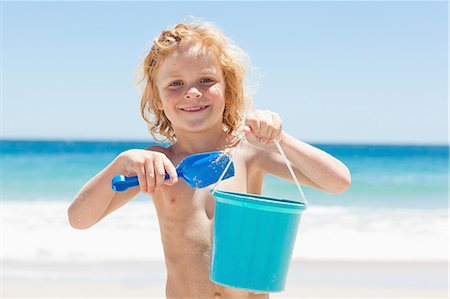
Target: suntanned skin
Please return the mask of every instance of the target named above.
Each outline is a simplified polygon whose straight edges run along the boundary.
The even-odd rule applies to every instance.
[[[168,148],[154,146],[144,150],[131,150],[121,153],[104,169],[82,187],[68,211],[69,220],[72,226],[79,229],[86,229],[126,203],[141,191],[149,194],[152,198],[158,215],[167,271],[166,294],[168,298],[268,298],[269,294],[255,294],[247,291],[217,285],[209,280],[214,210],[214,200],[208,188],[193,189],[182,180],[176,180],[175,165],[190,154],[220,150],[231,152],[237,143],[236,138],[226,134],[223,129],[224,94],[225,86],[218,61],[212,52],[206,52],[195,47],[180,47],[166,58],[158,74],[157,84],[161,98],[161,108],[170,120],[178,140]],[[272,141],[278,139],[300,183],[329,193],[341,193],[349,187],[351,178],[348,169],[338,160],[326,153],[289,135],[281,129],[281,119],[275,112],[259,110],[247,115],[244,126],[240,129],[246,135],[242,147],[234,157],[235,176],[220,183],[221,190],[260,194],[264,176],[270,174],[292,181],[292,177]],[[111,190],[111,179],[118,173],[138,176],[140,186],[117,194]],[[196,112],[184,110],[202,106],[206,108]],[[165,172],[169,173],[171,181],[164,181]]]
[[[210,192],[211,188],[195,189],[190,188],[183,180],[172,186],[162,186],[153,196],[158,216],[165,256],[168,277],[166,291],[167,297],[176,298],[269,298],[269,294],[256,294],[241,290],[221,286],[209,281],[209,275],[213,228],[214,206],[214,200]],[[245,141],[240,151],[233,157],[236,175],[220,183],[219,188],[223,190],[257,194],[261,194],[264,175],[269,173],[266,169],[273,167],[272,172],[284,177],[290,177],[286,166],[280,159],[272,160],[271,156],[279,158],[279,155],[259,149]],[[150,149],[163,152],[176,166],[186,155],[179,155],[170,148],[166,149],[158,147],[154,147]],[[316,185],[307,178],[300,174],[301,181],[310,185]]]
[[[153,198],[159,221],[167,270],[167,284],[166,291],[167,297],[174,298],[268,298],[268,294],[252,294],[246,291],[225,287],[212,283],[209,279],[213,227],[214,207],[214,201],[209,191],[210,188],[192,189],[184,181],[180,181],[172,186],[164,186],[154,193]],[[263,176],[251,167],[250,155],[251,149],[247,144],[235,157],[234,163],[236,172],[235,176],[220,183],[220,189],[256,193],[261,193],[262,180]],[[174,153],[171,149],[153,148],[164,153],[175,165],[185,156]],[[253,173],[253,179],[247,180],[247,172]]]
[[[214,209],[214,200],[210,192],[210,188],[194,189],[188,186],[182,179],[172,185],[162,185],[152,195],[159,221],[167,271],[166,294],[168,298],[269,298],[268,294],[256,294],[242,290],[220,286],[209,280],[209,271],[211,255]],[[245,140],[241,149],[234,157],[235,176],[221,182],[219,186],[223,190],[260,194],[264,176],[269,173],[288,179],[290,175],[280,156],[274,152],[265,151],[254,146]],[[113,198],[104,212],[96,222],[100,220],[133,198],[140,190],[136,187],[125,192],[113,194]],[[175,166],[189,154],[186,153],[177,153],[176,147],[165,148],[156,146],[148,148],[148,151],[164,153]],[[319,185],[313,182],[296,168],[294,168],[301,183],[322,189]],[[102,174],[109,188],[112,177],[118,172],[114,172],[113,162]],[[78,209],[84,204],[80,201],[73,203],[71,208]],[[288,145],[282,142],[282,147],[287,148],[286,153],[288,157],[292,155]],[[210,148],[206,151],[222,149],[231,152],[231,148]],[[293,141],[293,138],[284,133],[284,140]]]

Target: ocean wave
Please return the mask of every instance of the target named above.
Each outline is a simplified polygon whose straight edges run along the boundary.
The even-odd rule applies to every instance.
[[[79,261],[163,260],[164,256],[156,211],[151,201],[130,202],[88,230],[76,230],[70,227],[67,217],[68,202],[42,201],[33,202],[2,202],[3,246],[3,258],[14,260],[53,261]],[[446,261],[448,257],[448,211],[444,209],[429,209],[423,210],[399,208],[374,208],[310,205],[302,216],[293,255],[294,259],[389,261]]]

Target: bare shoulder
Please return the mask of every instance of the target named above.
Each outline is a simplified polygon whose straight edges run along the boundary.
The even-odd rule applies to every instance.
[[[150,146],[144,149],[146,150],[158,152],[166,154],[168,153],[168,149],[164,147],[156,145],[152,145],[154,146]]]

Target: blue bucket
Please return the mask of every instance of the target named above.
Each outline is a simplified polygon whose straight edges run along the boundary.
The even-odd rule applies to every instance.
[[[280,292],[284,290],[288,271],[296,238],[301,215],[307,204],[295,201],[257,195],[224,191],[219,191],[214,192],[215,204],[214,229],[210,280],[217,284],[257,292]]]

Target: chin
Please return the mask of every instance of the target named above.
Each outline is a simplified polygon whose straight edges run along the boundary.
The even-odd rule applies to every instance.
[[[211,130],[212,129],[219,127],[220,129],[222,126],[222,120],[213,122],[209,121],[204,121],[200,120],[198,121],[191,121],[186,123],[181,127],[180,128],[181,130],[187,132],[198,133]]]

